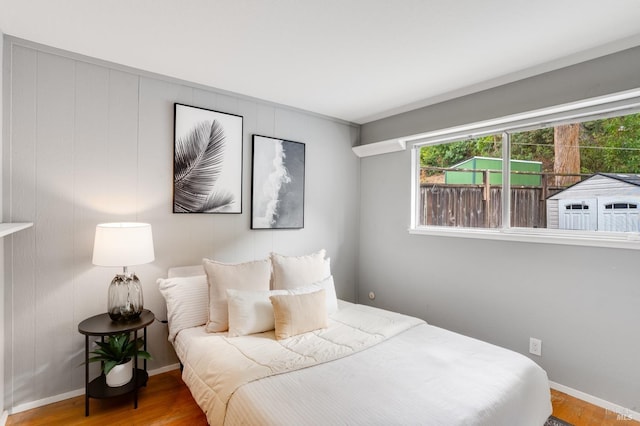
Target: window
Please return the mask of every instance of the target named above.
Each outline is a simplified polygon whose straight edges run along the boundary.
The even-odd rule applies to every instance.
[[[501,226],[500,204],[502,183],[502,134],[495,134],[480,138],[422,147],[420,151],[420,225],[435,226],[497,228]]]
[[[600,240],[639,241],[640,206],[640,92],[633,92],[624,99],[614,96],[571,106],[512,117],[423,135],[416,138],[413,150],[414,164],[414,188],[412,231],[477,236],[503,234],[554,237]]]
[[[570,204],[572,205],[567,205],[566,204],[565,209],[570,210],[588,210],[589,208],[589,206],[584,204]]]
[[[609,210],[612,209],[637,209],[637,204],[627,203],[611,203],[605,205],[605,209]]]

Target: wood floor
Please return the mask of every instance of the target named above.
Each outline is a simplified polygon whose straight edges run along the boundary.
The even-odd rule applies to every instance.
[[[9,416],[7,426],[17,425],[40,426],[60,425],[69,426],[76,425],[101,426],[107,424],[115,426],[184,425],[206,425],[206,418],[192,398],[189,391],[182,381],[178,370],[150,377],[148,385],[139,392],[139,409],[133,409],[132,397],[127,396],[110,400],[90,399],[90,417],[84,417],[84,396],[70,399]],[[629,420],[618,414],[590,404],[560,392],[552,390],[553,415],[576,426],[640,426],[640,422]]]
[[[9,416],[6,426],[19,425],[31,425],[35,426],[56,425],[70,426],[75,425],[102,426],[106,425],[119,426],[178,425],[207,425],[206,418],[193,399],[187,387],[182,381],[179,369],[150,377],[147,386],[139,390],[138,409],[133,409],[133,399],[131,395],[106,400],[90,399],[90,417],[85,417],[85,402],[84,395]]]
[[[616,425],[639,426],[640,422],[632,420],[624,413],[618,413],[598,407],[576,398],[570,396],[566,394],[552,389],[551,392],[551,400],[553,407],[553,415],[576,426],[611,426]]]

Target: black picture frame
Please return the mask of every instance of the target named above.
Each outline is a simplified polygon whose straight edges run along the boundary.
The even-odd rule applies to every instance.
[[[242,214],[243,128],[243,116],[183,104],[174,103],[174,164],[173,213],[213,213]]]
[[[252,139],[252,200],[251,229],[304,229],[305,170],[305,163],[306,147],[304,143],[253,134]]]

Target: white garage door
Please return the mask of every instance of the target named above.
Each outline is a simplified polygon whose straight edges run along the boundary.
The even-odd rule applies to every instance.
[[[598,229],[602,231],[623,232],[640,232],[640,198],[633,197],[625,198],[620,198],[604,197],[598,199]]]
[[[582,230],[597,230],[597,222],[598,218],[597,209],[597,200],[595,199],[571,199],[559,200],[559,229]]]

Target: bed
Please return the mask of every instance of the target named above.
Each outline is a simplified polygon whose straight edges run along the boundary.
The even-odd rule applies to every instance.
[[[280,265],[271,257],[268,263],[269,277],[265,278],[267,265],[259,265],[260,274],[238,272],[236,265],[214,264],[225,273],[214,272],[202,266],[170,269],[167,279],[159,280],[160,289],[166,300],[169,320],[169,338],[183,367],[183,379],[211,425],[330,425],[334,424],[365,425],[421,424],[428,425],[543,425],[551,413],[548,379],[545,371],[528,358],[514,352],[428,324],[420,319],[368,306],[337,300],[329,262],[322,252],[315,255],[316,273],[307,273],[312,262],[301,262],[309,257],[280,257]],[[294,329],[315,315],[316,310],[321,313],[321,327],[305,325],[301,331]],[[215,309],[223,308],[220,317],[225,324],[215,324]],[[266,279],[268,289],[247,289]],[[227,296],[216,305],[215,298]]]

